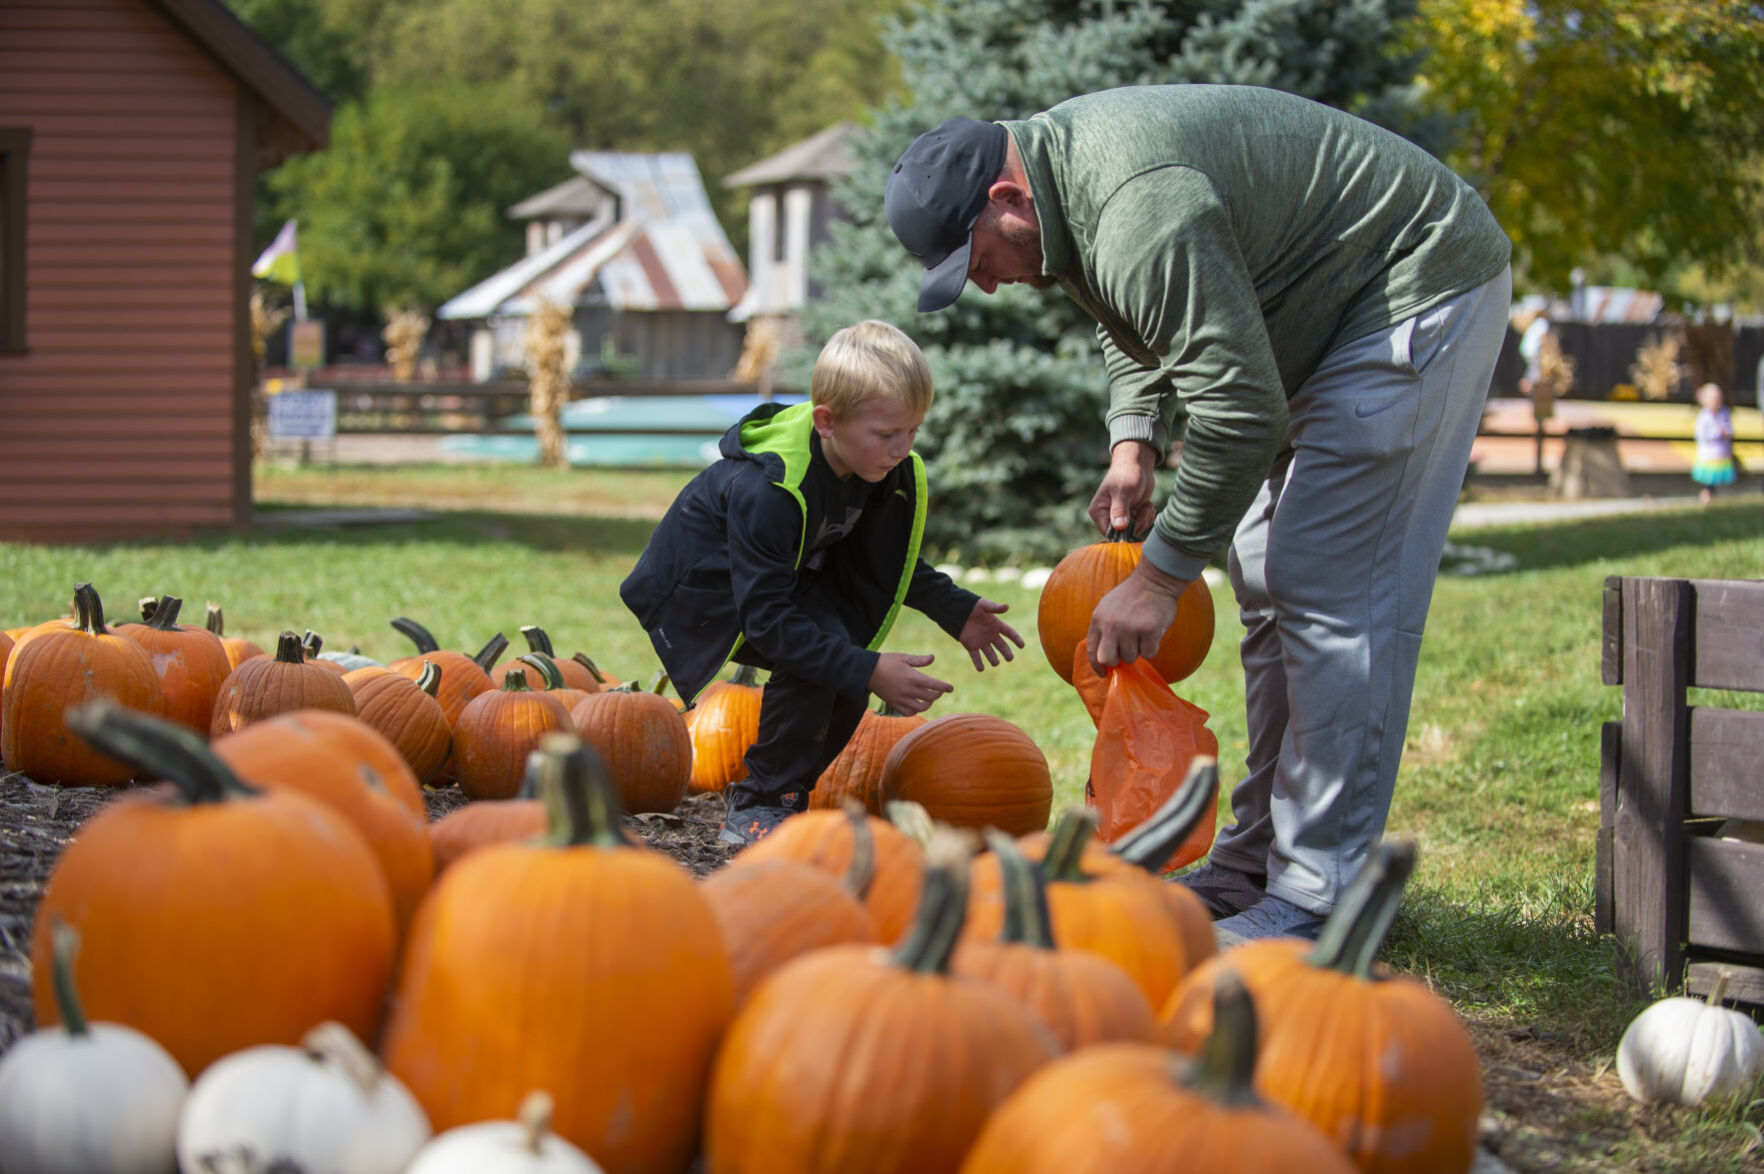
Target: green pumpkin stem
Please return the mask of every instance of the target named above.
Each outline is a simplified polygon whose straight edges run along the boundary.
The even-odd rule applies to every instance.
[[[442,668],[432,661],[425,659],[422,662],[423,667],[416,681],[417,687],[423,692],[432,697],[438,697],[438,689],[442,676]]]
[[[946,974],[965,922],[969,883],[969,861],[971,845],[967,837],[951,829],[938,827],[925,851],[925,875],[915,922],[909,934],[889,952],[891,961],[902,968],[925,974]]]
[[[556,655],[551,641],[547,632],[538,625],[524,625],[518,629],[528,643],[530,651],[555,659]]]
[[[1206,756],[1196,756],[1191,762],[1186,776],[1165,804],[1138,826],[1110,846],[1113,853],[1154,875],[1162,875],[1162,866],[1204,819],[1213,817],[1217,804],[1218,774],[1216,760]]]
[[[486,673],[490,673],[508,646],[508,641],[501,632],[496,632],[472,658]]]
[[[1199,1055],[1192,1060],[1182,1062],[1181,1083],[1228,1107],[1250,1107],[1262,1103],[1254,1090],[1253,1078],[1258,1046],[1258,1024],[1252,998],[1238,974],[1228,969],[1221,972],[1214,985],[1214,1027]]]
[[[224,636],[224,614],[221,606],[210,601],[206,605],[205,625],[207,630],[217,636]]]
[[[83,1037],[90,1035],[89,1025],[78,992],[74,976],[74,964],[80,942],[79,932],[56,913],[51,923],[52,963],[52,978],[55,1003],[63,1025],[70,1036]]]
[[[548,819],[547,844],[554,847],[629,847],[631,842],[621,826],[618,793],[599,755],[577,735],[551,732],[541,740],[536,767],[536,790],[545,807]]]
[[[306,658],[302,638],[291,631],[284,631],[278,637],[275,660],[282,663],[303,664]]]
[[[1405,885],[1417,862],[1415,845],[1405,842],[1382,842],[1375,847],[1326,920],[1315,947],[1307,957],[1312,965],[1369,980],[1374,978],[1373,967],[1398,910]]]
[[[422,625],[416,621],[407,617],[397,617],[390,621],[391,626],[397,631],[411,640],[415,645],[419,655],[442,651],[432,634]]]
[[[1012,836],[989,827],[984,834],[985,842],[999,862],[1003,887],[1004,913],[1000,941],[1009,944],[1022,944],[1049,950],[1056,949],[1044,882],[1039,868],[1027,859]]]
[[[318,659],[323,647],[323,640],[313,629],[307,629],[300,640],[307,660]]]
[[[934,827],[928,812],[921,804],[908,800],[890,800],[884,805],[888,821],[923,848],[929,845]]]
[[[150,622],[158,607],[159,599],[155,596],[147,596],[139,598],[137,605],[143,623]]]
[[[564,688],[565,684],[563,677],[555,662],[549,655],[541,653],[528,653],[515,658],[520,662],[533,667],[545,685],[546,691]]]
[[[874,833],[869,824],[868,814],[863,804],[856,799],[848,797],[841,807],[853,827],[853,852],[843,882],[847,890],[861,902],[866,900],[874,879],[876,854]]]
[[[76,612],[75,628],[92,635],[108,635],[102,603],[98,594],[90,583],[76,583],[74,590],[74,601]]]
[[[757,670],[755,666],[743,664],[739,666],[735,675],[731,680],[732,684],[747,687],[755,687],[757,683]]]
[[[179,630],[178,619],[181,610],[182,600],[178,597],[167,594],[155,600],[143,600],[141,604],[141,612],[145,625],[157,631],[172,632]]]
[[[1099,823],[1099,814],[1095,809],[1086,807],[1069,807],[1063,811],[1056,821],[1047,852],[1042,863],[1042,870],[1047,882],[1086,883],[1094,878],[1082,870],[1083,851],[1093,837]]]
[[[671,683],[671,678],[665,669],[658,672],[649,691],[657,695],[662,695],[667,686]]]
[[[97,750],[176,786],[183,800],[191,805],[259,795],[259,790],[241,780],[198,736],[180,725],[128,708],[105,698],[70,708],[65,718],[67,726]],[[286,632],[284,636],[298,646],[298,638]]]
[[[591,675],[598,685],[605,685],[605,675],[588,655],[582,652],[576,652],[571,659],[580,664],[589,671]]]
[[[511,692],[532,691],[525,670],[512,668],[504,675],[501,687],[501,691]]]

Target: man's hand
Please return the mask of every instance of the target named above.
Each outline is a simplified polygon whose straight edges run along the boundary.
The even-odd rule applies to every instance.
[[[1100,676],[1112,665],[1155,655],[1164,635],[1176,617],[1180,597],[1191,581],[1174,578],[1142,560],[1131,574],[1101,599],[1093,612],[1087,639],[1092,667]]]
[[[1122,531],[1138,534],[1148,532],[1156,515],[1152,500],[1155,483],[1156,455],[1151,445],[1134,440],[1117,443],[1111,451],[1110,467],[1088,508],[1088,515],[1101,532]]]
[[[1013,660],[1012,642],[1019,648],[1025,647],[1024,639],[1010,625],[998,617],[1008,610],[1008,605],[981,598],[976,604],[958,637],[959,641],[969,652],[976,671],[984,671],[983,654],[987,662],[994,666],[1000,664],[1000,656],[1006,661]]]
[[[942,695],[953,691],[953,686],[917,670],[934,662],[933,655],[893,653],[881,653],[869,682],[870,692],[904,715],[914,715],[924,712]]]

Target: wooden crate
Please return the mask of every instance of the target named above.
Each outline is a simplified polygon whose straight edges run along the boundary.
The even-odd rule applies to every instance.
[[[1638,989],[1705,993],[1719,969],[1731,970],[1731,997],[1764,1005],[1764,844],[1740,842],[1713,834],[1725,819],[1764,820],[1764,712],[1690,705],[1686,692],[1692,688],[1764,693],[1764,581],[1610,577],[1604,589],[1602,681],[1623,688],[1623,720],[1606,724],[1602,732],[1601,823],[1597,847],[1596,920],[1600,930],[1617,934],[1627,947],[1629,977]]]

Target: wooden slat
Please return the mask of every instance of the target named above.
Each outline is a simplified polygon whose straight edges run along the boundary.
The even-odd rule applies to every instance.
[[[1697,815],[1764,821],[1764,712],[1693,707],[1690,716],[1691,760],[1690,810]]]
[[[1695,947],[1755,953],[1764,961],[1764,845],[1731,841],[1709,837],[1688,838],[1687,860],[1689,887],[1688,941]]]
[[[1600,821],[1595,840],[1595,893],[1594,924],[1596,933],[1610,933],[1614,931],[1613,847],[1617,814],[1617,791],[1622,745],[1622,722],[1609,721],[1601,724],[1600,789]]]
[[[1604,582],[1602,602],[1601,679],[1606,686],[1622,685],[1623,637],[1622,612],[1622,579],[1618,576],[1608,576]]]
[[[1706,688],[1753,691],[1764,691],[1764,580],[1693,580],[1692,584],[1697,596],[1694,685]]]
[[[1644,991],[1675,980],[1680,972],[1686,911],[1680,887],[1684,864],[1682,824],[1688,801],[1687,723],[1684,702],[1690,668],[1690,619],[1693,594],[1687,581],[1663,579],[1626,579],[1623,586],[1624,680],[1623,741],[1618,780],[1618,814],[1613,843],[1613,889],[1616,931],[1630,946],[1632,984]]]
[[[147,459],[128,469],[128,482],[141,485],[176,484],[186,482],[214,484],[215,479],[230,475],[231,466],[230,445],[211,445],[208,455],[186,455],[173,462]],[[0,485],[6,486],[6,496],[10,500],[36,486],[49,484],[50,480],[65,469],[65,462],[8,459],[5,473],[0,475]]]
[[[1724,970],[1729,974],[1725,1001],[1749,1004],[1753,1006],[1764,1006],[1764,966],[1748,966],[1736,962],[1694,962],[1689,966],[1685,985],[1688,993],[1706,998],[1718,975]]]

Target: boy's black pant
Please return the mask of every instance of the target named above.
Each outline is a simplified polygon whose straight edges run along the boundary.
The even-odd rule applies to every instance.
[[[820,775],[845,747],[863,716],[868,701],[853,701],[829,689],[776,668],[752,647],[744,645],[735,653],[734,662],[772,671],[763,691],[757,740],[746,754],[747,778],[726,788],[732,809],[762,806],[807,810],[809,794]],[[801,599],[798,606],[823,629],[845,641],[850,639],[847,628],[833,613],[810,599]]]

